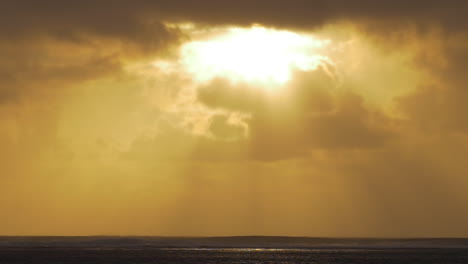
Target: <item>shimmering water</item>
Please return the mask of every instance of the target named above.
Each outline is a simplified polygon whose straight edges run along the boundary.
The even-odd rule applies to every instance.
[[[94,263],[119,264],[117,263],[134,264],[146,263],[175,264],[193,263],[208,264],[223,263],[250,264],[269,263],[274,264],[278,263],[285,264],[308,263],[326,264],[357,263],[380,263],[384,264],[395,263],[402,264],[413,263],[433,264],[468,263],[468,250],[429,249],[381,250],[301,250],[289,249],[285,250],[273,249],[142,249],[63,249],[41,249],[0,249],[0,263],[46,263],[50,264],[63,263],[85,263],[89,264]]]

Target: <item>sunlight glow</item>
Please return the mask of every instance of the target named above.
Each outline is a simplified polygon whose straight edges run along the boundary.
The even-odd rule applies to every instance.
[[[329,44],[330,40],[320,40],[310,35],[302,35],[287,31],[274,30],[257,26],[250,28],[232,28],[223,34],[204,40],[195,40],[182,46],[181,61],[185,68],[199,81],[207,81],[217,77],[223,77],[235,81],[257,82],[267,84],[283,84],[290,80],[293,69],[308,70],[314,70],[324,61],[328,61],[327,57],[318,54],[318,51]]]

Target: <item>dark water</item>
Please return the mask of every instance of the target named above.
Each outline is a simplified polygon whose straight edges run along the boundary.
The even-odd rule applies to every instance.
[[[308,263],[326,264],[357,263],[380,263],[384,264],[393,263],[403,264],[408,263],[420,263],[429,264],[438,263],[442,264],[453,263],[468,263],[468,250],[460,250],[429,249],[397,250],[286,250],[264,249],[102,249],[65,249],[0,249],[0,263],[45,263],[49,264],[66,263],[104,263],[114,264],[123,263],[127,264],[154,263],[169,264],[182,263],[195,263],[206,264],[223,263],[250,264],[269,263],[274,264],[278,263],[285,264]]]

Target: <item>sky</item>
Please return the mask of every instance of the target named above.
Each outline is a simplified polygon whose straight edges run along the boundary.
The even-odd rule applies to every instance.
[[[453,0],[402,1],[338,0],[248,0],[229,1],[219,0],[155,0],[116,1],[3,0],[0,7],[0,235],[117,235],[206,236],[259,235],[333,237],[468,237],[468,114],[467,62],[468,58],[468,4]]]

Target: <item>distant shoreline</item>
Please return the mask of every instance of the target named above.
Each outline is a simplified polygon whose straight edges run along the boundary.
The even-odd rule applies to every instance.
[[[242,249],[250,248],[267,249],[288,249],[309,250],[313,249],[326,250],[348,249],[353,250],[365,249],[369,250],[402,249],[468,249],[468,238],[406,238],[402,239],[392,238],[315,238],[311,237],[251,236],[216,237],[162,237],[140,236],[0,236],[0,249],[51,249],[55,248],[82,249],[144,249]]]

